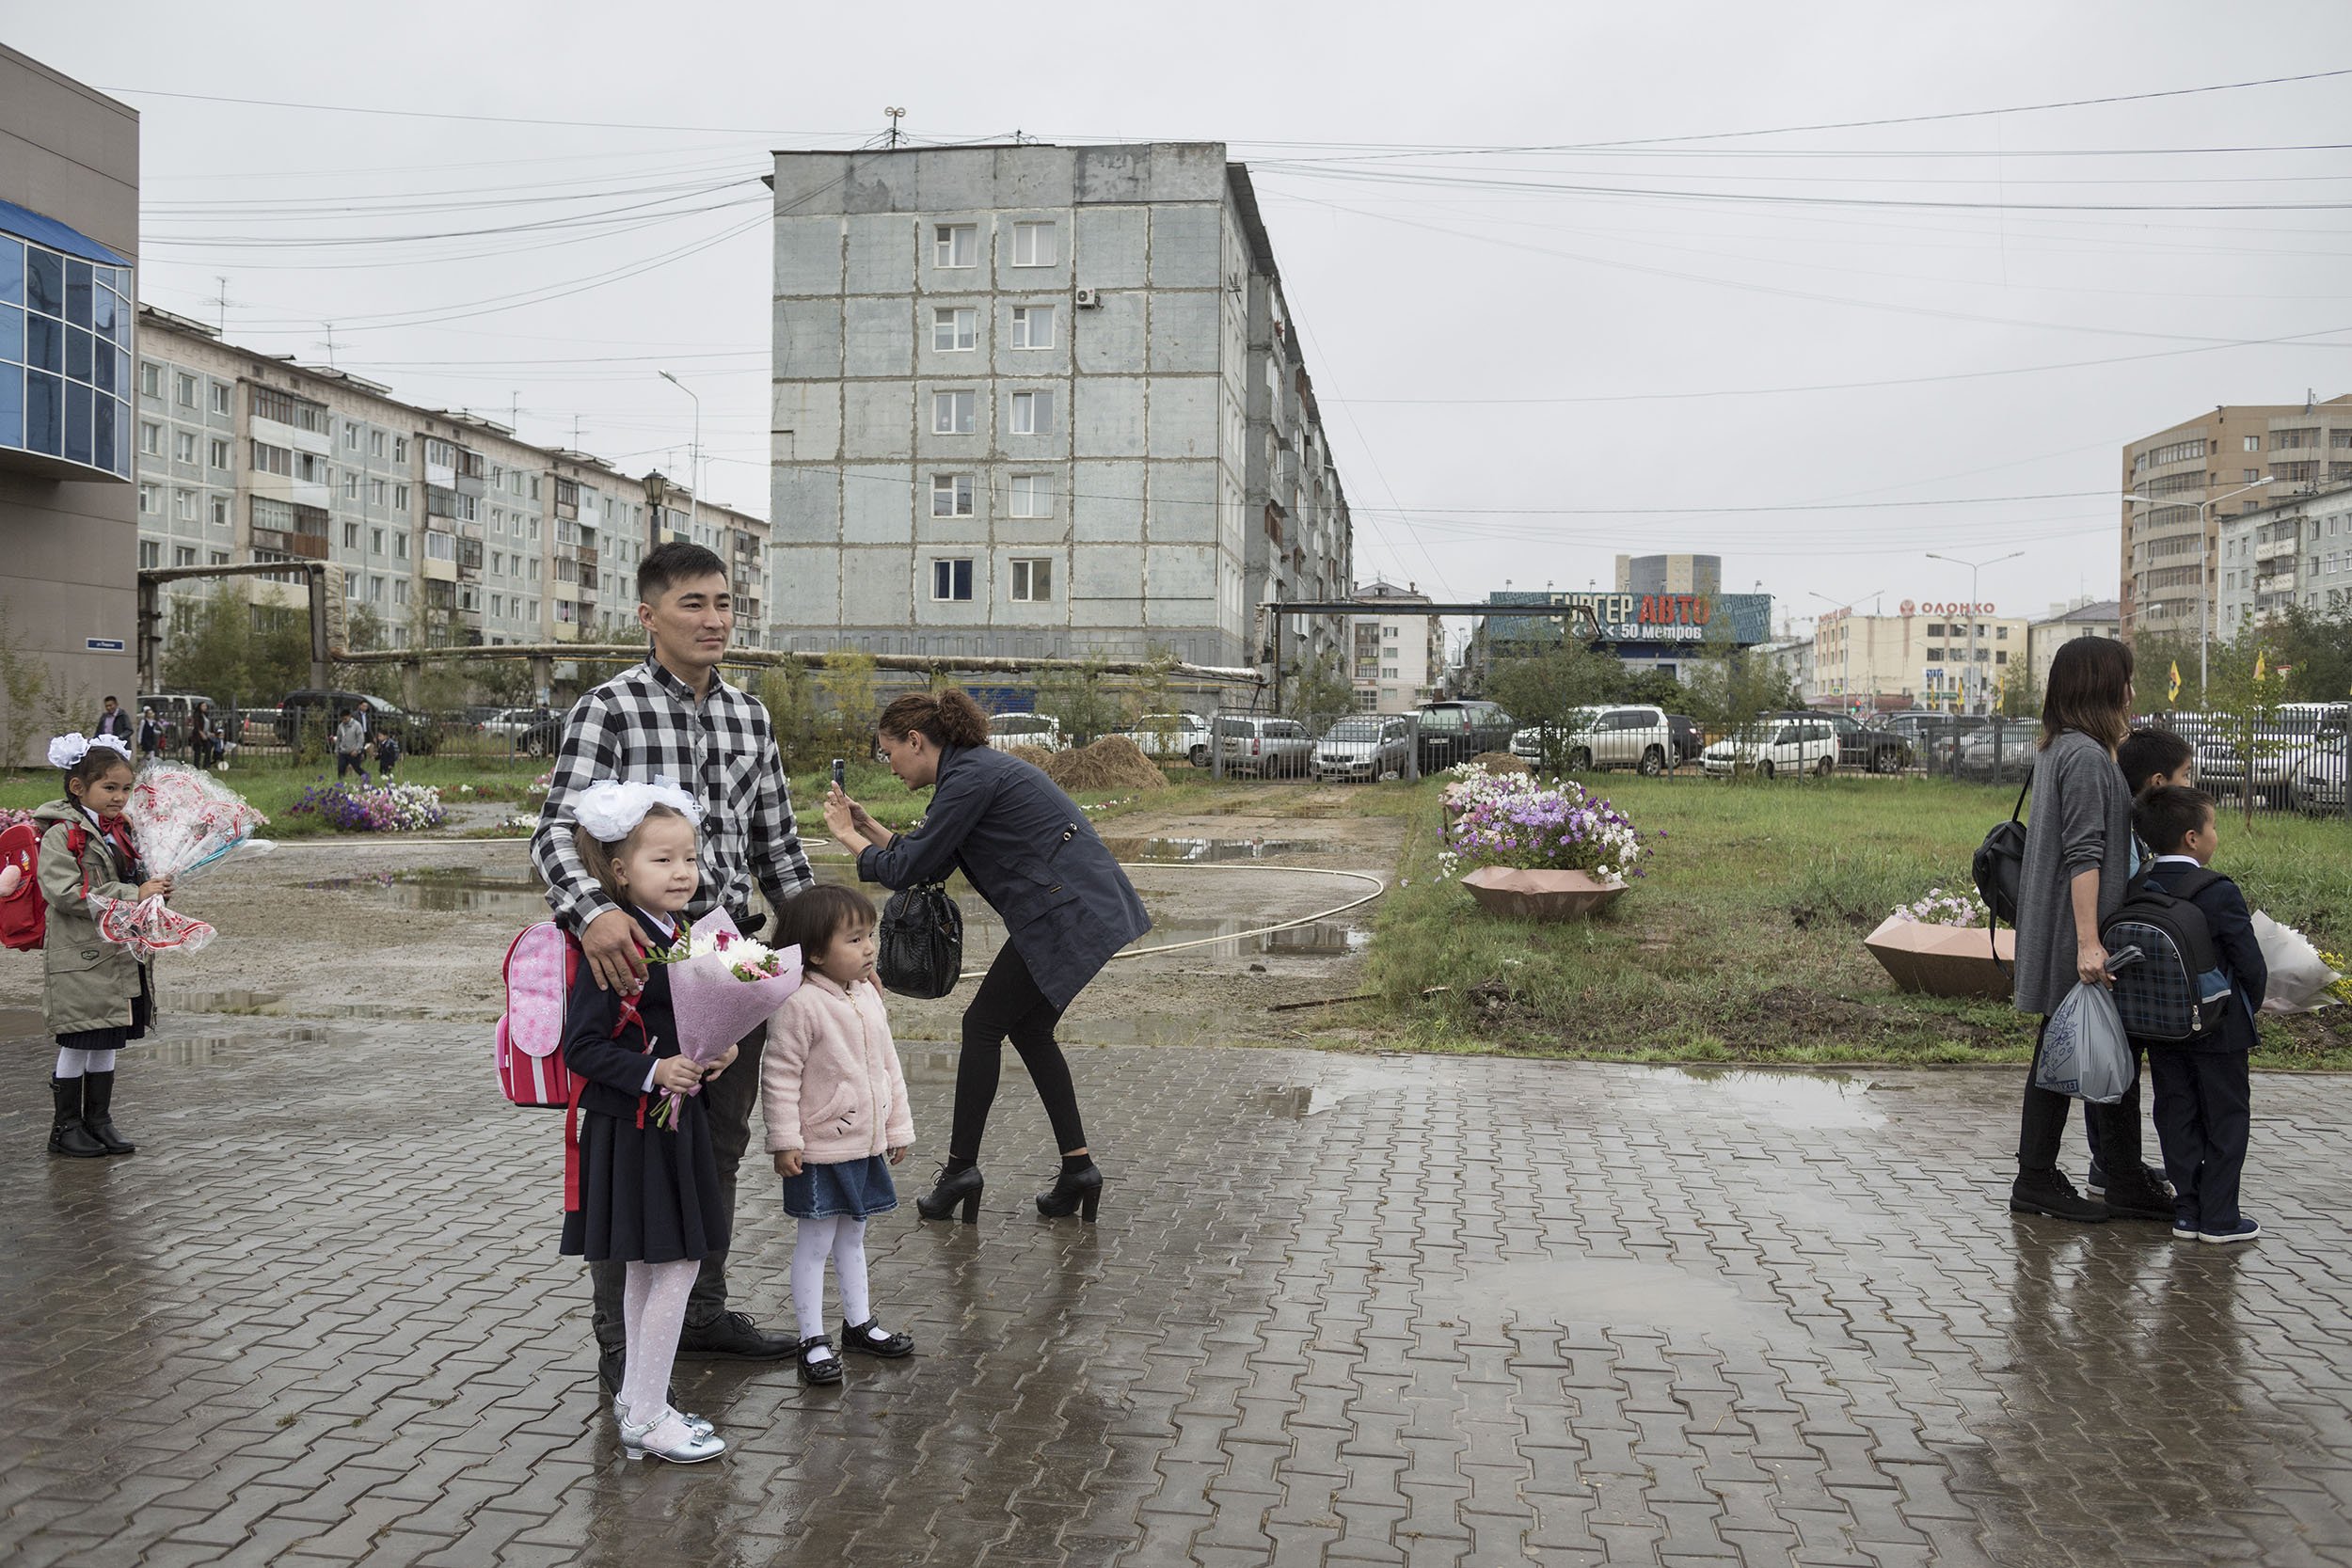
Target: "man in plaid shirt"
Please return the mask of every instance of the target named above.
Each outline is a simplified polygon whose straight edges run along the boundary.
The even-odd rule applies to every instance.
[[[748,934],[756,931],[750,896],[755,880],[772,909],[814,884],[797,834],[787,782],[765,709],[717,675],[733,631],[734,610],[723,561],[703,546],[673,542],[649,551],[638,567],[639,617],[653,643],[648,660],[584,694],[569,711],[532,850],[557,920],[576,934],[599,986],[635,991],[646,972],[645,950],[636,924],[585,872],[573,839],[573,800],[595,781],[670,781],[694,796],[705,809],[697,846],[701,883],[686,912],[689,921],[722,906]],[[765,1334],[748,1316],[726,1307],[725,1253],[706,1258],[689,1301],[679,1353],[773,1360],[796,1352],[797,1338]],[[732,1212],[752,1105],[758,1099],[764,1025],[744,1038],[733,1069],[705,1082],[723,1203]],[[594,1322],[606,1389],[617,1395],[627,1353],[621,1262],[591,1262]]]

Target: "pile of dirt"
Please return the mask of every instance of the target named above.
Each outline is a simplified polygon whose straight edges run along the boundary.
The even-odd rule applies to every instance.
[[[1042,747],[1024,743],[1005,748],[1009,754],[1050,773],[1050,768],[1056,754]]]
[[[1484,768],[1489,775],[1516,774],[1522,775],[1530,773],[1531,768],[1524,760],[1507,752],[1491,752],[1480,754],[1470,759],[1472,764]]]
[[[1159,766],[1149,759],[1134,742],[1121,736],[1106,736],[1084,747],[1055,753],[1040,764],[1058,786],[1071,792],[1098,792],[1166,788],[1167,779]]]

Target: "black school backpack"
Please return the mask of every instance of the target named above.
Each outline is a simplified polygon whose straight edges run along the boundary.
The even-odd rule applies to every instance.
[[[2168,878],[2170,892],[2149,885],[2150,866],[2129,883],[2122,904],[2101,926],[2101,940],[2113,963],[2133,949],[2139,955],[2115,965],[2112,995],[2128,1037],[2142,1040],[2179,1043],[2208,1033],[2218,1026],[2233,994],[2232,983],[2221,969],[2205,914],[2191,900],[2198,892],[2220,879],[2218,874],[2203,868]]]
[[[2003,921],[2015,927],[2018,894],[2026,840],[2026,829],[2020,816],[2031,785],[2030,774],[2020,793],[2010,819],[1998,824],[1988,832],[1972,859],[1972,879],[1991,913],[1994,927]]]

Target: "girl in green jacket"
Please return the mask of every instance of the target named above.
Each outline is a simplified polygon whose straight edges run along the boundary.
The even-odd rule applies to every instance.
[[[37,809],[33,816],[43,826],[37,871],[47,910],[44,941],[44,1021],[60,1048],[51,1084],[56,1109],[48,1146],[53,1154],[83,1158],[132,1153],[135,1146],[119,1136],[110,1117],[118,1049],[143,1036],[152,1011],[149,969],[127,948],[103,940],[98,931],[92,895],[131,902],[171,890],[170,878],[143,879],[137,851],[123,814],[134,782],[133,760],[118,737],[69,735],[51,741],[48,760],[64,773],[65,796]]]

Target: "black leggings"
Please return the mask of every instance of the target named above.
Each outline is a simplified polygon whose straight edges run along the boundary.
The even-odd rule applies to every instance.
[[[1058,1149],[1067,1152],[1088,1147],[1069,1068],[1053,1032],[1063,1010],[1047,1000],[1009,941],[999,951],[963,1015],[952,1124],[948,1146],[950,1157],[977,1164],[989,1114],[998,1086],[1003,1041],[1009,1038],[1030,1076],[1050,1120]]]

